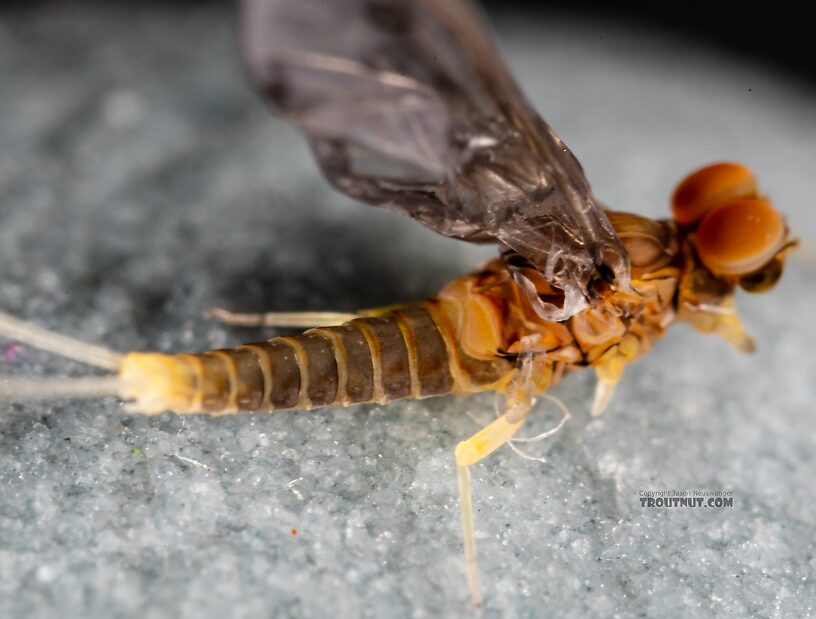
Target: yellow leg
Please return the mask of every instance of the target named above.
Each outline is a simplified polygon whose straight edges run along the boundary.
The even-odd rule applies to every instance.
[[[591,410],[591,415],[594,417],[600,416],[607,409],[616,389],[619,380],[609,380],[602,378],[599,372]]]
[[[278,312],[256,313],[236,313],[220,308],[212,308],[206,312],[205,317],[230,325],[251,327],[255,326],[268,327],[303,328],[335,326],[360,317],[360,314],[337,312]]]
[[[460,500],[460,508],[468,584],[474,605],[480,608],[481,602],[477,574],[475,536],[469,467],[478,462],[509,440],[523,424],[525,419],[523,415],[516,421],[508,421],[506,414],[461,443],[456,446],[455,454]]]
[[[625,365],[635,359],[641,351],[641,344],[637,337],[631,334],[627,334],[622,339],[620,343],[602,356],[595,368],[597,379],[597,384],[591,410],[591,416],[599,416],[605,411],[611,401],[617,386],[623,376]]]
[[[692,324],[695,329],[703,333],[713,333],[720,336],[743,353],[751,353],[755,351],[756,346],[754,341],[750,336],[736,311],[732,297],[721,302],[716,308],[686,304],[680,308],[679,318]]]

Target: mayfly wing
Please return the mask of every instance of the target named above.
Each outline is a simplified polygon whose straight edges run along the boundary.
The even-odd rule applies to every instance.
[[[592,297],[592,279],[599,277],[627,288],[629,281],[629,258],[604,213],[594,199],[580,165],[569,150],[526,101],[502,61],[475,7],[465,0],[244,0],[242,21],[244,53],[251,76],[265,96],[305,133],[327,178],[342,191],[362,201],[406,213],[443,235],[470,241],[502,243],[509,267],[528,293],[541,317],[561,321],[583,308]]]

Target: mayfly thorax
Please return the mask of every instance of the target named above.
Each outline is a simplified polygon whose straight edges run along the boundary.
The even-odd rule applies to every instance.
[[[523,424],[536,398],[569,373],[591,367],[599,378],[591,413],[603,413],[627,364],[643,356],[673,321],[685,321],[704,333],[716,333],[746,353],[754,349],[734,307],[734,291],[763,292],[781,277],[786,253],[794,244],[783,218],[760,192],[750,169],[735,163],[715,163],[688,176],[673,192],[671,218],[657,221],[599,207],[575,157],[528,104],[501,61],[477,13],[466,0],[335,0],[244,0],[243,41],[248,70],[260,91],[304,132],[325,175],[341,191],[370,204],[402,211],[442,234],[467,241],[496,243],[500,255],[473,273],[452,281],[433,298],[350,314],[292,313],[253,316],[217,311],[215,316],[236,324],[310,327],[305,331],[231,349],[192,354],[118,353],[45,331],[0,313],[0,335],[112,371],[108,377],[0,381],[0,397],[15,399],[117,395],[132,411],[149,414],[262,412],[388,402],[400,399],[494,391],[505,398],[501,416],[455,449],[469,587],[479,604],[469,468],[509,440]]]

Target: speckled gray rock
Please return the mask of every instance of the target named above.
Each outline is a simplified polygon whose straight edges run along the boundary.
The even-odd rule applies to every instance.
[[[49,327],[119,349],[196,350],[264,337],[263,332],[231,329],[202,319],[210,305],[245,310],[346,310],[426,296],[491,252],[429,233],[409,220],[353,203],[327,188],[294,130],[268,114],[245,85],[236,59],[230,8],[48,8],[0,17],[0,308]],[[217,418],[127,415],[116,402],[0,405],[0,617],[471,617],[463,571],[452,449],[492,415],[492,398],[452,398],[302,413]],[[744,358],[721,342],[679,326],[641,363],[631,368],[606,416],[590,421],[591,376],[573,376],[554,391],[576,414],[563,433],[529,449],[547,462],[526,461],[504,448],[475,470],[478,539],[487,617],[705,616],[804,617],[814,612],[814,515],[816,511],[816,362],[813,354],[816,257],[806,246],[772,295],[738,300],[761,351]],[[812,203],[816,194],[816,95],[766,69],[642,32],[625,32],[601,23],[504,23],[502,41],[518,78],[546,117],[581,159],[599,197],[613,206],[655,216],[667,214],[666,197],[677,178],[699,164],[726,157],[748,162],[806,243],[816,237]],[[661,510],[641,508],[640,490],[694,489],[733,490],[732,509]],[[0,366],[3,374],[81,374],[85,369],[23,347]],[[555,414],[543,403],[528,432],[551,426]]]

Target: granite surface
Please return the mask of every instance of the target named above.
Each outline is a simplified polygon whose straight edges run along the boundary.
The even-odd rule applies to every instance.
[[[756,356],[742,357],[722,342],[679,326],[642,362],[630,368],[608,413],[594,421],[588,417],[594,378],[576,374],[553,391],[575,414],[561,434],[527,449],[547,462],[524,460],[505,447],[473,471],[485,617],[804,617],[816,614],[816,476],[816,361],[813,354],[816,256],[809,242],[816,238],[816,92],[768,68],[651,32],[626,30],[612,24],[555,18],[501,22],[501,43],[527,93],[582,161],[597,194],[615,208],[663,217],[671,186],[692,167],[723,158],[747,161],[805,243],[773,295],[739,298],[740,308],[760,347]],[[356,204],[326,186],[295,130],[270,115],[247,88],[236,60],[232,7],[82,8],[78,2],[0,15],[0,308],[52,329],[123,350],[201,350],[269,336],[262,330],[228,328],[202,318],[211,305],[240,310],[349,310],[426,296],[491,252],[437,236],[410,220]],[[125,413],[116,401],[0,404],[0,617],[472,617],[464,579],[452,447],[492,417],[492,397],[444,398],[391,405],[255,416],[146,418]],[[641,490],[733,490],[732,509],[651,509],[640,507]],[[84,367],[3,342],[2,375],[82,374]],[[543,402],[530,422],[530,434],[550,427],[558,411]]]

